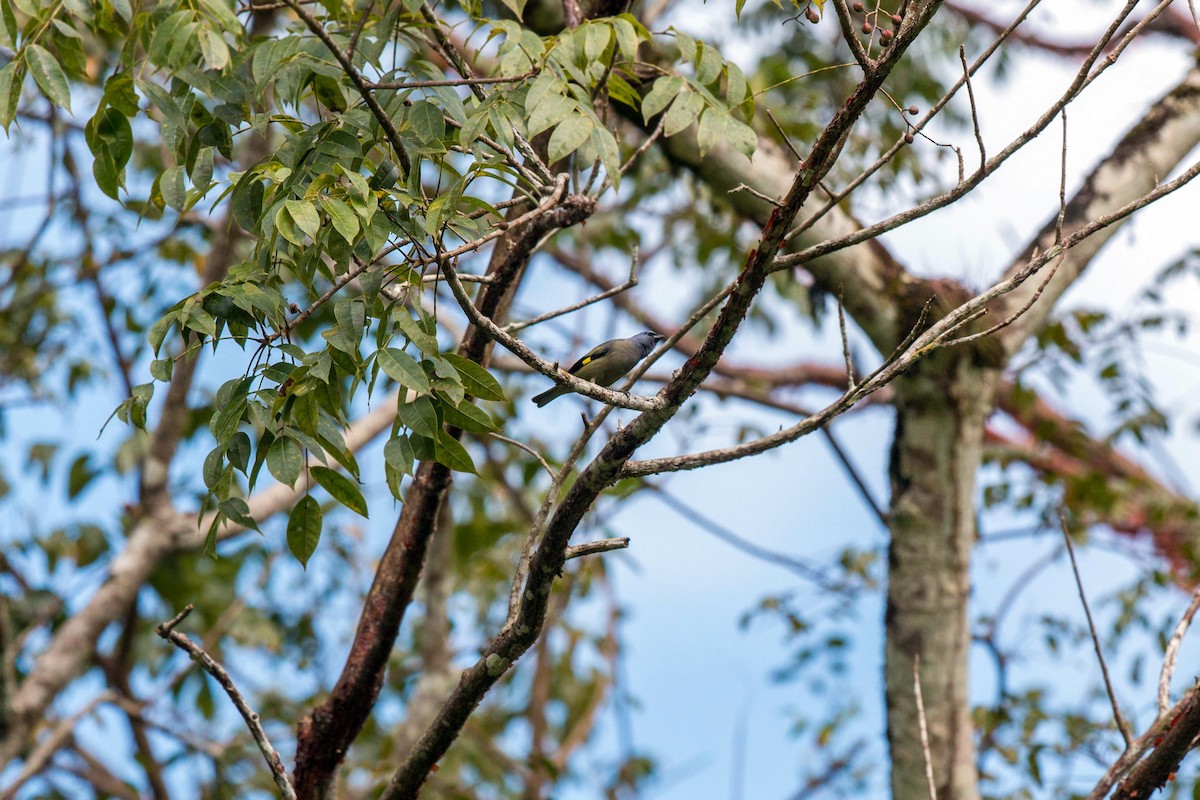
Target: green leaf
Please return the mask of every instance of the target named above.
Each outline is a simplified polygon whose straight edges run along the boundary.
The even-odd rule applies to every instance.
[[[319,503],[311,496],[305,495],[290,512],[287,528],[287,541],[289,549],[301,564],[306,567],[308,561],[318,545],[322,526],[322,514]]]
[[[538,75],[530,84],[525,96],[524,103],[527,113],[530,113],[550,97],[566,95],[567,87],[564,81],[552,72],[547,70]]]
[[[328,214],[334,228],[348,244],[353,244],[359,230],[359,221],[357,216],[347,203],[334,198],[322,197],[318,200]]]
[[[620,53],[625,59],[632,62],[636,60],[639,43],[639,38],[635,27],[629,20],[622,17],[617,17],[610,20],[615,34]]]
[[[280,205],[277,210],[274,219],[276,231],[288,241],[298,246],[303,246],[305,243],[305,238],[303,233],[298,227],[285,205]]]
[[[219,505],[219,510],[230,520],[246,528],[261,532],[257,522],[250,516],[248,504],[242,498],[234,497],[222,501]]]
[[[661,112],[679,95],[683,88],[685,82],[679,76],[664,76],[657,79],[642,101],[642,108],[643,120],[648,123],[650,119]]]
[[[419,393],[428,393],[432,388],[427,375],[414,358],[407,353],[396,348],[385,348],[378,351],[377,359],[381,369],[390,377],[402,386]]]
[[[398,328],[421,352],[428,354],[437,354],[439,349],[436,337],[424,329],[418,320],[413,317],[405,308],[398,308],[393,311],[392,318]]]
[[[71,464],[68,474],[68,499],[75,499],[100,473],[90,465],[90,458],[87,454],[77,457]]]
[[[687,62],[694,62],[697,57],[697,43],[695,39],[671,26],[668,30],[675,36],[676,42],[680,52],[680,57]]]
[[[488,371],[478,364],[460,355],[453,353],[445,353],[442,357],[451,363],[461,376],[465,390],[468,394],[483,400],[504,401],[505,396],[498,382]]]
[[[548,146],[548,157],[549,163],[553,164],[571,154],[583,144],[589,137],[594,127],[593,122],[582,114],[572,113],[555,129],[551,136]]]
[[[131,22],[133,15],[132,7],[129,0],[106,0],[111,8],[127,23]]]
[[[70,91],[66,76],[56,59],[44,48],[39,45],[31,43],[25,47],[26,63],[38,86],[53,103],[70,111]]]
[[[105,194],[115,200],[119,200],[119,191],[121,184],[121,171],[109,150],[104,149],[95,155],[92,167],[93,175],[97,185]]]
[[[186,210],[186,190],[184,180],[184,165],[178,165],[164,171],[160,179],[159,184],[163,199],[166,204],[177,211],[182,212]]]
[[[169,357],[164,359],[156,359],[151,362],[149,370],[152,377],[157,380],[164,382],[170,381],[173,370],[174,361]]]
[[[385,463],[403,474],[412,474],[415,457],[407,435],[400,434],[386,442],[384,449]]]
[[[303,453],[300,444],[294,439],[284,435],[271,445],[267,455],[267,464],[270,474],[285,486],[293,487],[299,477],[303,463]]]
[[[215,416],[210,426],[215,439],[222,444],[227,444],[242,422],[242,417],[247,405],[247,399],[243,396],[221,409]]]
[[[558,124],[577,108],[576,100],[560,95],[549,94],[537,106],[530,111],[528,126],[529,135],[533,136]]]
[[[732,107],[740,105],[746,96],[747,83],[743,73],[736,64],[730,62],[726,64],[727,85],[726,90],[726,102]]]
[[[0,124],[7,131],[11,123],[15,118],[22,87],[23,77],[18,71],[18,62],[14,60],[0,68]]]
[[[435,437],[440,429],[440,423],[432,402],[429,397],[424,395],[409,403],[402,403],[398,405],[397,415],[401,423],[416,433],[429,437]]]
[[[679,96],[666,113],[663,130],[664,136],[670,137],[688,128],[696,119],[699,112],[704,106],[703,99],[697,94],[689,92]]]
[[[707,107],[700,118],[697,134],[697,141],[699,148],[699,153],[702,158],[721,142],[724,138],[729,117],[723,108]]]
[[[17,25],[11,4],[6,2],[0,2],[0,46],[4,46],[14,51],[17,50],[16,41],[20,29]]]
[[[719,52],[713,47],[704,43],[699,43],[700,55],[696,69],[696,81],[703,85],[709,85],[720,77],[724,63]]]
[[[109,106],[91,118],[85,126],[85,139],[91,151],[95,153],[107,147],[119,167],[123,168],[130,158],[133,148],[132,129],[126,116],[115,108]]]
[[[320,226],[320,217],[315,207],[311,202],[299,200],[287,200],[284,205],[289,214],[298,227],[314,241],[318,238]]]
[[[601,59],[612,37],[612,28],[604,22],[589,22],[585,27],[584,48],[584,54],[588,61],[597,61]]]
[[[252,447],[249,436],[245,432],[239,431],[232,437],[226,452],[226,456],[230,464],[240,471],[245,474],[248,466]]]
[[[315,466],[310,469],[310,473],[317,483],[329,493],[335,500],[364,517],[369,517],[366,502],[359,488],[352,480],[341,473],[325,467]]]
[[[486,433],[498,431],[499,427],[493,419],[486,412],[469,402],[463,402],[456,406],[446,403],[441,404],[443,418],[446,423],[474,433]]]
[[[757,146],[757,137],[752,128],[733,117],[728,117],[725,135],[731,146],[736,150],[748,158],[752,157]]]
[[[456,471],[469,473],[478,474],[470,455],[462,445],[443,431],[439,431],[439,434],[435,440],[435,460]]]
[[[422,100],[414,103],[408,113],[407,118],[417,136],[422,142],[427,144],[444,139],[446,132],[445,120],[442,113],[438,107],[427,101]]]
[[[518,20],[523,20],[523,12],[528,0],[502,0],[503,4],[510,10]]]
[[[230,54],[228,46],[219,32],[207,27],[201,27],[198,33],[202,57],[209,69],[222,70],[230,63]]]
[[[412,474],[415,454],[407,436],[400,434],[386,443],[384,448],[385,466],[385,478],[390,491],[397,500],[403,501],[403,495],[401,489],[402,479],[405,474]]]

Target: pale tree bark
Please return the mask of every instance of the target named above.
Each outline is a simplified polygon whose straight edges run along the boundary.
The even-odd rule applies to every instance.
[[[893,798],[927,797],[926,768],[912,677],[915,658],[919,656],[924,710],[928,724],[930,756],[939,799],[972,800],[979,797],[973,731],[968,696],[970,557],[977,536],[975,510],[976,475],[981,461],[984,423],[993,411],[991,398],[1000,373],[997,367],[975,364],[974,353],[962,349],[930,357],[894,383],[896,422],[889,469],[891,487],[885,652],[887,735],[891,753]]]

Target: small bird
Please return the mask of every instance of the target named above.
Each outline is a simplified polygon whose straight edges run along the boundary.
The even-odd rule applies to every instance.
[[[593,348],[569,368],[569,373],[607,388],[628,373],[651,352],[657,342],[666,337],[652,331],[644,331],[632,337],[607,341]],[[531,398],[538,407],[542,407],[558,397],[571,392],[566,386],[557,385],[547,391]]]

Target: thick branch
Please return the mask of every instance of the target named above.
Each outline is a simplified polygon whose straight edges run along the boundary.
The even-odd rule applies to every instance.
[[[533,555],[515,620],[490,643],[480,660],[466,671],[439,715],[395,774],[383,796],[387,800],[416,797],[428,774],[458,734],[486,693],[539,636],[546,617],[550,592],[563,564],[570,537],[598,495],[618,478],[622,467],[637,447],[653,437],[708,376],[748,312],[753,301],[764,284],[791,225],[816,184],[831,168],[849,131],[913,39],[930,20],[939,3],[913,4],[894,44],[873,73],[858,88],[817,139],[805,169],[796,176],[778,208],[769,216],[758,245],[750,254],[703,346],[680,370],[676,379],[659,393],[666,407],[645,412],[611,438],[594,460],[584,469],[559,505]]]

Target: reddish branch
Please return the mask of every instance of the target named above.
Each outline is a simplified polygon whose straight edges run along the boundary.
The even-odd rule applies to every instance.
[[[1065,504],[1074,511],[1126,534],[1148,533],[1160,553],[1168,560],[1177,579],[1188,584],[1194,582],[1195,570],[1196,529],[1198,510],[1194,501],[1171,490],[1111,444],[1091,437],[1077,421],[1068,418],[1041,399],[1007,382],[1000,387],[997,397],[998,407],[1024,428],[1028,436],[1023,440],[1008,436],[990,427],[986,434],[988,443],[1001,446],[1041,475],[1065,481]],[[1075,485],[1090,476],[1101,477],[1112,499],[1104,508],[1086,497],[1076,497]]]

